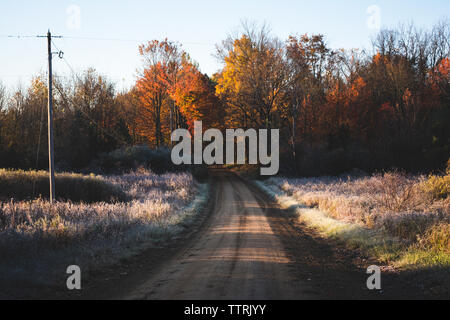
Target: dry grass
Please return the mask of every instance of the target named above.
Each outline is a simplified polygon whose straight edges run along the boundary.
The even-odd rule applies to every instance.
[[[69,173],[60,173],[55,175],[55,184],[57,192],[57,198],[61,200],[68,200],[78,202],[110,202],[123,201],[127,200],[126,195],[120,188],[100,176]],[[12,198],[15,200],[30,200],[38,198],[49,198],[49,183],[48,172],[44,171],[34,171],[12,170],[0,169],[0,200],[7,201]]]
[[[305,206],[303,213],[307,210],[315,209],[316,215],[312,214],[313,219],[318,220],[318,212],[322,212],[335,221],[328,220],[328,225],[339,226],[337,233],[333,231],[333,236],[341,232],[341,238],[350,238],[344,232],[357,229],[360,237],[372,237],[373,231],[383,237],[391,237],[398,240],[394,248],[383,248],[379,253],[385,255],[387,260],[396,259],[402,256],[403,264],[429,264],[450,265],[449,249],[450,245],[450,209],[449,184],[450,176],[414,176],[396,172],[389,172],[366,177],[329,177],[296,179],[282,178],[272,178],[264,183],[273,190],[277,187],[281,191]],[[331,235],[327,230],[335,227],[321,226],[327,235]],[[427,257],[418,259],[418,255],[424,256],[425,251]],[[365,242],[363,238],[359,242]]]
[[[65,276],[64,271],[69,264],[79,264],[85,272],[90,268],[134,253],[146,246],[157,243],[179,232],[194,214],[206,203],[207,191],[206,185],[198,185],[190,174],[184,173],[156,175],[149,171],[142,170],[137,172],[103,178],[109,183],[125,192],[130,201],[110,203],[102,202],[90,204],[59,201],[52,207],[47,200],[15,201],[0,202],[0,280],[14,279],[14,281],[39,282],[50,283]]]

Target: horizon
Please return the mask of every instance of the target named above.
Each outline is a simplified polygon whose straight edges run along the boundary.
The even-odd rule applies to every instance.
[[[9,89],[14,89],[21,85],[27,88],[33,76],[46,73],[47,63],[46,39],[25,37],[13,38],[7,36],[26,36],[45,35],[48,29],[55,35],[63,35],[63,39],[54,39],[54,44],[64,52],[64,57],[77,74],[91,68],[114,83],[117,91],[127,90],[135,84],[137,71],[142,65],[137,46],[150,40],[167,38],[171,41],[180,43],[182,47],[199,66],[201,71],[211,76],[221,68],[220,62],[214,57],[215,47],[231,33],[239,28],[240,23],[245,20],[269,26],[272,35],[284,41],[290,35],[322,33],[332,49],[370,49],[372,39],[381,28],[394,28],[401,24],[414,23],[415,27],[428,29],[440,21],[447,18],[450,7],[448,1],[434,0],[429,3],[399,1],[392,3],[385,1],[349,1],[344,4],[327,1],[323,4],[299,3],[267,1],[260,3],[252,0],[242,4],[234,0],[224,7],[220,4],[198,1],[196,5],[188,5],[178,1],[167,3],[146,3],[142,1],[134,1],[137,5],[132,8],[124,3],[114,2],[106,4],[104,0],[90,3],[84,0],[74,2],[70,1],[53,2],[49,0],[39,4],[24,0],[0,4],[0,12],[8,14],[0,22],[0,41],[6,50],[0,51],[0,60],[4,61],[0,73],[0,82]],[[55,74],[61,77],[72,77],[71,67],[55,58],[53,69]],[[210,12],[220,12],[215,15],[205,15],[205,7]],[[26,2],[30,10],[21,11]],[[114,21],[122,23],[106,24],[102,21]]]

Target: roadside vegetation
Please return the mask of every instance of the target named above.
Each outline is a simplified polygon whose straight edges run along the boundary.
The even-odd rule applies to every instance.
[[[348,49],[328,46],[326,35],[305,33],[309,30],[300,30],[283,39],[274,34],[265,26],[244,22],[239,30],[223,39],[217,47],[216,55],[223,65],[215,75],[207,76],[180,44],[169,39],[148,41],[136,48],[142,60],[135,83],[130,89],[119,92],[115,83],[92,68],[71,77],[54,77],[54,112],[55,164],[59,171],[108,173],[134,165],[134,161],[149,161],[145,166],[158,173],[176,170],[167,159],[171,133],[178,128],[193,128],[194,121],[201,120],[204,129],[215,128],[221,130],[235,128],[280,129],[280,159],[282,174],[290,176],[337,175],[356,167],[370,173],[395,167],[412,172],[425,172],[444,169],[450,151],[449,122],[450,23],[447,17],[432,26],[421,28],[408,23],[392,29],[381,29],[374,37],[370,48]],[[0,83],[0,167],[19,169],[46,169],[48,165],[45,112],[48,93],[45,74],[40,74],[22,86],[7,88]],[[95,167],[101,171],[89,171]]]
[[[177,166],[172,163],[170,151],[168,148],[152,149],[145,145],[137,145],[133,146],[123,147],[101,155],[91,163],[91,167],[99,171],[109,173],[127,172],[131,169],[142,167],[150,169],[154,173],[176,172],[178,171],[187,170],[187,168],[183,166]]]
[[[111,202],[124,201],[128,198],[124,191],[101,176],[70,173],[60,173],[55,175],[55,187],[57,190],[57,198],[64,201],[81,202],[91,203],[96,202]],[[49,176],[47,171],[34,171],[12,170],[0,169],[0,199],[5,201],[14,200],[33,200],[37,198],[49,199]]]
[[[450,198],[448,197],[450,189],[450,172],[447,168],[447,173],[443,175],[411,175],[395,171],[365,176],[347,176],[291,179],[293,178],[272,178],[258,184],[275,197],[283,207],[294,209],[300,220],[320,231],[323,236],[342,240],[352,247],[359,248],[382,261],[401,268],[450,267]]]
[[[46,199],[0,201],[0,282],[11,287],[35,284],[51,284],[58,281],[64,284],[65,268],[73,264],[79,265],[85,275],[93,268],[112,263],[122,258],[135,254],[141,250],[153,245],[163,245],[170,238],[178,234],[192,223],[196,214],[201,211],[208,198],[208,184],[199,184],[190,173],[169,173],[158,175],[148,170],[142,169],[130,173],[99,178],[101,183],[125,193],[125,197],[113,202],[76,203],[72,201],[58,201],[52,207]],[[24,179],[25,172],[9,172],[2,172],[1,177]],[[76,175],[76,179],[95,179]]]

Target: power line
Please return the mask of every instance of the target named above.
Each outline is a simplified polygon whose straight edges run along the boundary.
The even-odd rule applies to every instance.
[[[106,41],[125,42],[144,42],[141,40],[134,39],[114,38],[106,38],[88,37],[81,37],[71,36],[67,36],[66,39],[82,40],[99,41]]]
[[[67,36],[52,36],[52,38],[60,38],[77,40],[100,41],[124,42],[145,43],[150,40],[139,39],[117,38],[112,38],[90,37]],[[18,38],[16,39],[25,38],[43,38],[47,36],[35,35],[0,35],[1,38]],[[175,40],[182,44],[191,45],[195,45],[212,46],[216,43],[208,42],[185,41],[184,41]]]
[[[65,39],[83,40],[100,41],[106,41],[127,42],[131,42],[144,43],[149,41],[150,40],[136,39],[116,38],[108,38],[88,37],[84,37],[68,36],[64,36]],[[181,41],[177,40],[176,42],[179,42],[183,44],[196,45],[215,45],[215,43],[205,42],[193,42],[187,41],[189,42]]]
[[[85,112],[81,108],[77,109],[87,118],[93,123],[105,134],[116,140],[126,144],[127,142],[122,138],[113,130],[110,131],[99,124],[98,124],[96,120],[92,118]],[[83,82],[82,81],[78,75],[74,70],[74,69],[63,55],[61,58],[66,64],[71,71],[72,73],[77,79],[81,84]],[[58,86],[55,86],[55,87],[63,97],[67,100],[71,101],[73,105],[77,105],[76,104],[71,97],[67,98],[66,94],[64,94]],[[61,50],[56,45],[53,40],[52,43],[57,50],[61,52]]]
[[[78,77],[74,70],[65,58],[63,54],[62,56],[59,57],[66,63],[66,64],[74,75]],[[52,39],[52,43],[56,49],[60,52],[62,52],[56,45]]]
[[[52,61],[54,52],[52,52],[51,43],[52,45],[52,35],[49,29],[47,34],[48,54],[48,137],[49,159],[49,164],[50,186],[50,203],[53,204],[55,197],[55,188],[54,165],[54,149],[53,126],[53,110],[52,75]],[[60,53],[57,54],[61,57]]]
[[[0,35],[1,38],[18,38],[16,39],[25,38],[38,38],[38,36],[28,35]]]
[[[72,73],[77,79],[81,84],[82,81],[71,65],[63,55],[61,54],[62,52],[58,47],[53,40],[53,38],[60,38],[83,40],[106,41],[133,42],[138,42],[143,43],[149,40],[124,39],[110,38],[96,38],[82,37],[60,36],[51,36],[50,40],[53,45],[58,51],[59,56],[65,63]],[[93,123],[105,134],[116,140],[126,144],[127,142],[114,131],[115,130],[110,131],[106,128],[102,127],[96,120],[91,118],[86,112],[80,108],[79,111],[88,119]],[[27,35],[0,35],[0,37],[7,38],[48,38],[48,35],[44,36],[36,35],[37,36]],[[59,86],[54,86],[66,101],[69,100],[74,105],[76,105],[72,98],[63,93]],[[211,43],[185,42],[185,44],[200,45],[212,45]]]

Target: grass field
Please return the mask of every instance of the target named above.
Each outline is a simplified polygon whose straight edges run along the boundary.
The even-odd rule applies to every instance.
[[[58,178],[79,180],[93,182],[89,179],[100,179],[99,185],[119,191],[126,197],[116,198],[114,202],[95,202],[91,203],[67,201],[59,201],[52,206],[46,199],[22,200],[7,200],[0,203],[0,281],[4,283],[11,282],[22,285],[41,283],[48,284],[63,279],[66,267],[73,264],[80,265],[85,273],[94,268],[133,254],[146,247],[164,242],[167,238],[175,235],[188,226],[194,215],[200,211],[207,201],[208,193],[207,184],[198,184],[190,173],[170,173],[158,175],[146,170],[140,170],[129,174],[104,177],[87,177],[76,175],[65,175]],[[10,185],[15,173],[2,171],[1,177],[7,176]],[[25,172],[18,172],[15,176],[26,181],[30,181]],[[91,197],[96,198],[95,190],[91,189]],[[32,173],[31,177],[36,174],[39,178],[42,173]],[[74,193],[83,193],[79,190],[73,189]],[[85,186],[80,182],[79,189]],[[75,182],[72,187],[78,186]],[[102,193],[99,199],[103,199]]]
[[[295,179],[285,178],[273,178],[258,184],[272,194],[285,207],[293,208],[301,220],[316,228],[326,237],[336,238],[344,241],[350,245],[361,248],[383,261],[405,268],[438,267],[450,267],[450,201],[449,195],[450,176],[418,176],[408,175],[397,172],[389,172],[372,176],[354,177],[330,177]]]
[[[110,202],[123,201],[127,200],[127,195],[122,189],[101,176],[92,175],[85,175],[73,173],[60,173],[55,175],[55,187],[57,191],[57,199],[65,201],[93,203],[94,202]],[[34,171],[12,170],[0,169],[0,200],[7,201],[11,199],[18,200],[32,200],[38,198],[49,199],[49,179],[48,172],[44,171]]]

